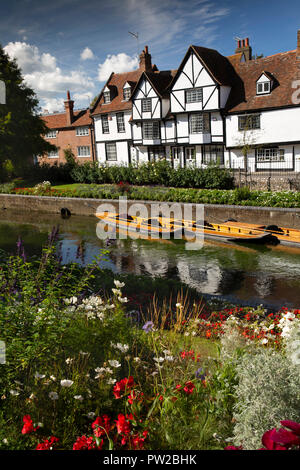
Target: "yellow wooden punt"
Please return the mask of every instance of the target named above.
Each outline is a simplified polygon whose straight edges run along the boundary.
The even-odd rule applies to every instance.
[[[271,233],[252,228],[236,226],[227,223],[217,224],[212,224],[205,221],[191,221],[160,217],[145,218],[139,217],[134,217],[127,214],[119,214],[107,212],[96,214],[99,219],[104,219],[107,225],[115,228],[123,233],[127,231],[133,233],[138,234],[142,237],[146,236],[152,239],[156,239],[161,237],[166,239],[171,238],[176,238],[191,241],[192,238],[198,235],[201,237],[203,232],[204,239],[211,240],[217,240],[228,243],[240,243],[277,244],[279,239]]]

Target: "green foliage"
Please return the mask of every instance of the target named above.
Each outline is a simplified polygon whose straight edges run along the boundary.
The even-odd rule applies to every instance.
[[[238,445],[242,445],[244,449],[258,449],[261,445],[261,436],[267,431],[275,427],[280,427],[280,420],[288,419],[300,422],[300,381],[299,366],[295,366],[283,353],[269,349],[258,349],[257,351],[245,354],[237,367],[238,384],[236,390],[236,403],[234,409],[234,417],[236,421],[234,428],[234,442]]]
[[[9,157],[15,165],[22,167],[24,162],[32,160],[33,156],[42,154],[55,148],[45,141],[43,137],[48,130],[44,122],[38,115],[38,101],[34,91],[24,84],[23,78],[15,60],[11,60],[0,45],[0,80],[4,81],[6,86],[6,104],[0,106],[0,163]]]

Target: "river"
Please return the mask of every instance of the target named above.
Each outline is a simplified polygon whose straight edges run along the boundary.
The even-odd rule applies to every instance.
[[[156,277],[177,279],[199,292],[208,296],[214,296],[241,304],[262,304],[272,307],[300,307],[300,250],[280,246],[274,247],[259,246],[255,247],[239,246],[207,242],[198,250],[186,250],[184,242],[136,240],[117,240],[115,244],[109,247],[109,254],[106,261],[101,261],[100,265],[117,273],[132,273]],[[0,248],[11,253],[16,252],[16,243],[20,235],[29,255],[38,255],[53,227],[59,225],[59,242],[61,243],[62,259],[63,264],[74,261],[84,264],[91,262],[103,248],[107,249],[105,243],[96,237],[96,226],[99,220],[94,217],[72,216],[68,219],[63,219],[58,215],[24,211],[20,212],[6,210],[1,212],[0,229]]]

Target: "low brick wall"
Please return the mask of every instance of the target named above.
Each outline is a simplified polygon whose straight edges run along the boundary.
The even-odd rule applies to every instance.
[[[86,216],[94,216],[97,209],[100,204],[113,204],[117,209],[119,201],[113,200],[88,199],[80,198],[63,198],[49,197],[0,194],[0,214],[7,209],[27,212],[25,211],[55,214],[60,214],[62,208],[68,208],[73,215]],[[236,219],[237,221],[261,224],[275,224],[300,229],[300,209],[273,208],[241,206],[205,204],[204,209],[205,219],[211,222],[220,223],[225,221],[230,218]],[[149,210],[152,201],[138,201],[128,200],[128,207],[135,203],[144,203]],[[193,214],[195,214],[195,204],[190,204],[193,208]],[[170,205],[175,203],[161,203]],[[153,201],[154,205],[160,202]],[[182,207],[184,205],[179,203]]]

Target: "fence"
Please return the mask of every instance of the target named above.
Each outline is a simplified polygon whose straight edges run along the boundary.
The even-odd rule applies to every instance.
[[[231,168],[233,172],[235,183],[238,186],[247,186],[251,189],[266,190],[276,191],[283,190],[289,190],[300,191],[300,172],[296,172],[292,166],[289,168],[285,161],[279,161],[275,163],[271,161],[266,161],[261,164],[257,163],[253,166],[245,165],[244,159],[239,159],[239,161],[232,161]]]

